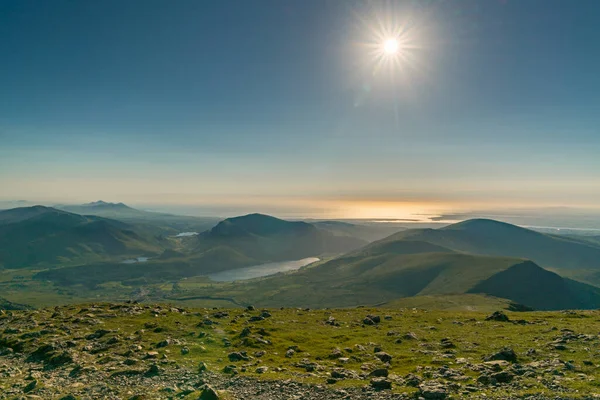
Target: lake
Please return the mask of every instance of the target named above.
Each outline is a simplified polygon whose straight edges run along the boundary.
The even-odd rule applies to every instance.
[[[141,263],[146,262],[151,258],[147,257],[139,257],[135,259],[130,259],[122,261],[121,263],[126,264]]]
[[[313,257],[298,260],[263,264],[254,266],[231,270],[224,271],[208,275],[209,278],[214,281],[226,282],[251,279],[275,274],[281,272],[285,272],[297,270],[304,266],[311,264],[320,260],[319,258]]]
[[[194,236],[200,234],[197,232],[183,232],[178,234],[174,237],[187,237]]]

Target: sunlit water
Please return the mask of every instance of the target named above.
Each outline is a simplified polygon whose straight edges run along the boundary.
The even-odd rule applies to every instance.
[[[185,237],[194,236],[200,234],[197,232],[183,232],[178,234],[174,237]]]
[[[275,274],[281,272],[285,272],[297,270],[304,266],[311,264],[320,260],[319,258],[311,257],[299,260],[279,262],[263,264],[239,269],[234,270],[230,270],[208,275],[209,278],[214,281],[226,282],[256,278]]]
[[[127,264],[142,263],[147,261],[151,258],[147,257],[139,257],[135,259],[130,259],[122,261],[123,264]]]

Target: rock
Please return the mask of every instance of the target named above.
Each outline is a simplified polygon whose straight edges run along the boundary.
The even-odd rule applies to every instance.
[[[37,380],[34,379],[28,384],[24,387],[23,391],[26,393],[30,392],[36,388],[38,383]]]
[[[181,353],[182,355],[186,355],[189,354],[190,351],[188,347],[185,347],[181,348]]]
[[[295,352],[293,349],[288,349],[285,354],[286,359],[287,358],[290,358],[294,356]]]
[[[212,316],[215,318],[220,319],[225,318],[229,316],[229,313],[225,311],[221,311],[214,313]]]
[[[491,377],[497,381],[499,383],[508,383],[512,381],[514,377],[514,374],[513,374],[508,371],[502,371],[500,372],[494,373]]]
[[[198,400],[220,400],[220,396],[218,394],[212,387],[208,385],[204,385],[202,388],[202,392]]]
[[[517,362],[517,356],[513,349],[509,348],[510,347],[506,347],[504,348],[498,352],[485,358],[485,361],[502,360],[508,361],[513,363]]]
[[[448,338],[445,338],[441,339],[441,347],[445,349],[454,348],[456,347],[452,341]]]
[[[158,365],[154,364],[152,365],[151,365],[149,369],[145,372],[145,376],[149,376],[147,377],[159,375],[162,372]]]
[[[262,318],[267,319],[265,318],[270,318],[272,316],[269,312],[265,310],[266,311],[263,311],[260,315]]]
[[[384,368],[374,369],[369,375],[371,377],[388,377],[389,373],[388,369]]]
[[[493,370],[498,371],[502,370],[504,368],[509,366],[510,364],[508,361],[504,360],[492,360],[494,361],[490,361],[484,362],[484,365],[491,367]]]
[[[328,358],[333,359],[338,359],[343,356],[343,355],[342,351],[338,348],[337,348],[333,350],[332,351],[329,355]]]
[[[263,374],[267,372],[269,368],[265,366],[261,366],[256,369],[256,373],[261,374]]]
[[[200,362],[198,366],[198,370],[199,372],[203,372],[208,370],[208,367],[206,363],[204,362]]]
[[[245,361],[249,361],[249,357],[247,356],[246,352],[233,352],[228,355],[228,359],[232,362]]]
[[[381,320],[380,316],[376,315],[368,315],[364,318],[363,323],[366,325],[373,325],[378,324],[382,321]]]
[[[263,321],[265,318],[261,316],[253,316],[247,321],[252,322],[256,322]]]
[[[389,390],[392,388],[392,384],[391,380],[390,380],[385,377],[376,377],[372,379],[371,378],[370,385],[376,390]]]
[[[73,395],[69,394],[69,395],[64,396],[58,399],[61,400],[77,400],[77,398]]]
[[[242,338],[247,337],[252,333],[252,329],[249,327],[245,327],[242,331],[239,336]]]
[[[392,361],[392,356],[386,353],[381,351],[376,353],[375,356],[383,362],[386,363],[388,363]]]
[[[166,339],[166,340],[161,341],[158,343],[156,345],[157,348],[161,348],[169,346],[171,344],[171,340],[170,339]]]
[[[403,336],[404,339],[409,340],[418,340],[418,338],[416,334],[412,332],[409,332]]]
[[[482,375],[481,375],[477,378],[477,382],[478,382],[483,385],[490,385],[495,383],[495,381],[490,375],[484,374]]]
[[[405,384],[408,386],[414,387],[418,387],[422,381],[421,378],[413,374],[408,374],[405,378]]]
[[[93,340],[98,339],[102,337],[111,332],[111,331],[103,329],[100,329],[91,334],[88,335],[84,338],[87,340]]]
[[[487,317],[486,316],[486,321],[492,321],[505,322],[509,322],[510,320],[508,316],[504,313],[501,311],[497,311],[495,312]]]
[[[443,385],[437,382],[433,381],[428,381],[430,382],[425,382],[420,385],[419,384],[420,394],[423,398],[427,400],[441,400],[446,399],[447,395],[447,391]]]
[[[229,374],[233,373],[234,374],[238,373],[237,372],[237,367],[234,365],[228,365],[224,367],[223,372]]]

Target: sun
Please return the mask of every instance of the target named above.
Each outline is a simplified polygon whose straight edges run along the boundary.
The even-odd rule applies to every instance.
[[[397,53],[398,53],[400,47],[399,44],[398,40],[395,38],[389,38],[383,42],[383,50],[385,54],[389,55],[393,55]]]

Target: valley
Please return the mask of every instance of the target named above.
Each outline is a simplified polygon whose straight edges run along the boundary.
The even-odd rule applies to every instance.
[[[180,236],[172,231],[186,217],[147,213],[121,204],[98,202],[89,205],[59,209],[37,206],[0,212],[0,233],[6,238],[0,244],[0,261],[4,268],[0,270],[0,290],[7,301],[36,307],[60,305],[86,301],[130,300],[173,303],[185,306],[241,306],[252,304],[264,307],[350,307],[391,303],[405,299],[430,299],[429,304],[442,306],[442,296],[462,296],[472,303],[464,306],[477,309],[482,294],[538,310],[591,309],[600,308],[600,288],[595,286],[600,275],[600,247],[590,238],[546,234],[491,220],[471,220],[435,229],[405,227],[388,236],[389,225],[377,232],[377,226],[330,221],[317,222],[287,221],[259,214],[223,219],[198,234]],[[67,209],[99,215],[71,214]]]

